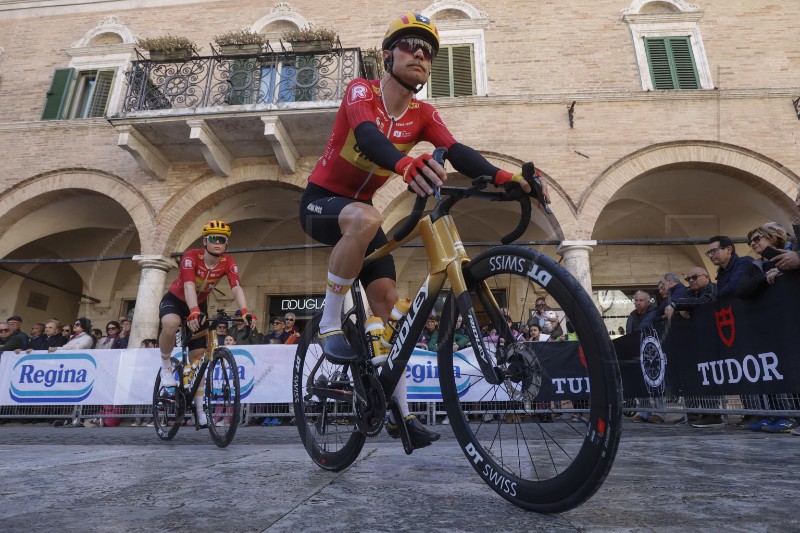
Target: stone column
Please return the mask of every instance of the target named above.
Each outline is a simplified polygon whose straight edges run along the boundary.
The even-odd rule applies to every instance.
[[[585,241],[563,241],[558,247],[556,252],[564,258],[563,265],[579,282],[590,296],[592,295],[592,287],[589,254],[598,243],[593,240]]]
[[[177,266],[173,259],[158,255],[137,255],[132,258],[142,266],[141,276],[138,289],[134,317],[132,324],[131,337],[129,341],[129,348],[138,348],[142,340],[148,338],[157,338],[160,320],[158,315],[160,301],[164,294],[165,282],[168,271]]]

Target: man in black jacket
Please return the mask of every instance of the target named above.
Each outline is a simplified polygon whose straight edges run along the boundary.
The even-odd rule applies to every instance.
[[[753,264],[753,259],[747,256],[741,257],[735,253],[735,246],[731,239],[725,236],[714,236],[709,239],[708,249],[705,254],[713,264],[719,267],[716,278],[718,289],[718,298],[733,297],[742,299],[751,297],[765,281],[764,273]]]
[[[710,276],[704,268],[699,266],[691,268],[685,279],[688,284],[688,291],[685,296],[673,299],[665,309],[664,313],[667,319],[671,319],[675,312],[679,312],[681,316],[688,319],[691,313],[697,306],[717,299],[717,285],[710,281]]]

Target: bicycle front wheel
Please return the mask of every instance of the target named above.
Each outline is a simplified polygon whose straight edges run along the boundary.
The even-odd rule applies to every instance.
[[[182,391],[174,387],[166,388],[161,386],[160,370],[159,369],[155,382],[153,395],[152,410],[153,424],[159,438],[166,441],[171,440],[177,433],[184,418],[186,406],[185,397]],[[173,373],[180,384],[180,375],[175,373],[181,364],[176,358],[171,358]]]
[[[207,372],[205,384],[204,407],[208,420],[208,428],[213,442],[218,446],[223,448],[230,444],[239,426],[241,393],[238,367],[232,353],[226,348],[218,348],[215,352]]]
[[[365,442],[365,436],[356,425],[356,412],[353,397],[353,386],[346,366],[331,363],[324,358],[318,339],[318,330],[321,314],[317,314],[305,329],[298,341],[293,372],[293,400],[296,426],[307,453],[316,464],[325,470],[340,471],[352,464],[358,456]]]
[[[491,384],[485,377],[475,355],[468,350],[453,353],[453,328],[443,324],[442,329],[450,335],[442,340],[438,359],[441,388],[452,429],[471,464],[493,490],[519,507],[546,513],[563,512],[583,503],[600,487],[612,466],[620,436],[622,397],[618,365],[611,341],[593,302],[574,277],[549,257],[530,249],[507,245],[486,251],[462,268],[468,290],[457,303],[449,297],[442,320],[454,320],[460,311],[467,327],[496,329],[498,336],[487,335],[484,345],[499,384]],[[554,342],[530,342],[517,333],[528,323],[537,297],[546,295],[558,317],[566,339]]]

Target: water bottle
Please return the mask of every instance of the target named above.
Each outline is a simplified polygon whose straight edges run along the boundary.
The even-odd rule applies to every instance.
[[[385,350],[390,351],[397,337],[401,325],[411,306],[411,298],[404,298],[397,301],[391,312],[387,325],[384,330],[382,338],[382,343]]]
[[[183,383],[185,388],[189,390],[192,377],[192,369],[191,365],[187,363],[183,368]]]
[[[370,341],[369,346],[371,358],[374,365],[382,364],[387,358],[387,350],[384,349],[382,342],[382,337],[384,333],[384,325],[382,319],[372,315],[366,322],[366,333]]]

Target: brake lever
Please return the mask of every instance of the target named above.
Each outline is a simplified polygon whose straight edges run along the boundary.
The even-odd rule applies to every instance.
[[[542,190],[541,181],[536,173],[534,164],[530,162],[527,162],[522,165],[522,175],[531,186],[533,195],[547,214],[554,214],[546,202]]]

